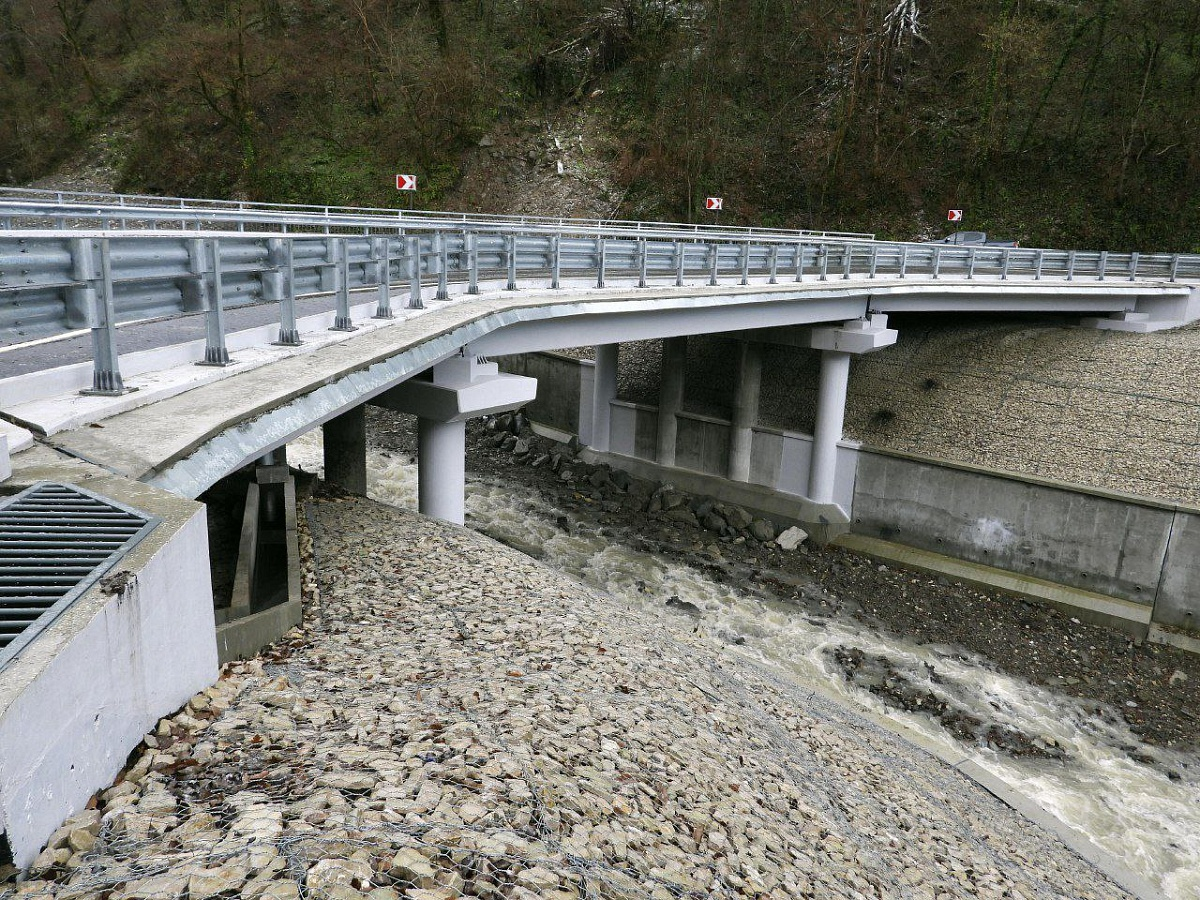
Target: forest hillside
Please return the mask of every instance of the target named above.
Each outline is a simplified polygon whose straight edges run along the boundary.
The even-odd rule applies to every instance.
[[[1191,0],[336,0],[0,0],[0,181],[31,183],[88,148],[97,133],[116,135],[116,188],[129,191],[281,201],[393,206],[406,202],[391,185],[395,171],[419,174],[421,207],[513,207],[522,191],[489,192],[488,177],[528,182],[522,167],[554,177],[562,155],[587,152],[602,170],[593,177],[608,214],[703,221],[705,195],[726,197],[725,221],[865,230],[900,239],[938,233],[950,206],[968,210],[967,225],[1030,245],[1200,250],[1200,3]],[[505,136],[531,146],[509,160]]]

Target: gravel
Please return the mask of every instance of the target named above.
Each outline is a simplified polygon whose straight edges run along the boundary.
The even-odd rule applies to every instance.
[[[237,895],[247,898],[527,898],[872,897],[1113,898],[1127,896],[1090,865],[957,772],[877,726],[702,639],[639,614],[477,534],[361,499],[321,496],[308,507],[313,537],[301,536],[305,556],[320,563],[305,575],[307,623],[258,659],[225,667],[221,681],[157,727],[113,786],[55,834],[28,881],[8,889],[20,897],[199,898]]]

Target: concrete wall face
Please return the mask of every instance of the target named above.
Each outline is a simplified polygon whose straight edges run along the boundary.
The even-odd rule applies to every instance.
[[[1174,512],[981,472],[961,470],[916,460],[887,456],[864,451],[860,457],[853,509],[852,531],[1152,606],[1159,583]]]
[[[83,623],[72,616],[99,589],[95,587],[50,628],[77,630],[49,652],[54,654],[0,706],[0,825],[7,834],[18,867],[27,866],[62,819],[81,809],[93,792],[110,784],[130,752],[159,719],[184,705],[193,694],[214,682],[218,676],[205,514],[200,508],[153,555],[122,595],[112,595]],[[6,671],[6,682],[17,666],[37,665],[38,639]]]
[[[528,413],[534,420],[559,430],[575,434],[579,433],[580,420],[581,374],[583,368],[578,360],[549,353],[533,353],[501,357],[497,361],[502,371],[538,379],[539,386],[537,398],[527,407]]]
[[[1152,607],[1154,623],[1200,631],[1200,514],[982,471],[866,450],[848,442],[839,447],[834,502],[852,512],[852,531]],[[760,427],[754,429],[749,482],[789,496],[807,496],[812,437]],[[676,462],[681,469],[725,478],[731,425],[716,418],[680,413]],[[655,462],[658,411],[653,407],[616,400],[612,405],[611,452],[636,459]],[[561,374],[543,374],[538,395],[562,394],[552,408],[562,410],[580,402],[577,379],[568,372],[578,361],[556,356],[546,369],[521,370]],[[551,425],[567,432],[568,417],[561,413]]]
[[[724,475],[728,470],[729,425],[710,418],[687,414],[679,414],[676,453],[676,466],[700,472]]]
[[[1155,605],[1155,621],[1162,624],[1200,632],[1200,514],[1176,512],[1170,538],[1161,581]]]

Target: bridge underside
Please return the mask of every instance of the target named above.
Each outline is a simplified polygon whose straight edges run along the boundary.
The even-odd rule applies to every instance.
[[[469,347],[472,354],[489,355],[592,344],[849,321],[875,311],[1122,313],[1153,297],[1179,301],[1190,293],[1184,285],[1109,282],[1101,284],[987,283],[942,284],[914,280],[850,285],[835,282],[766,286],[595,291],[566,303],[562,293],[495,292],[447,304],[313,352],[287,358],[106,419],[103,428],[80,427],[54,435],[50,442],[70,454],[185,497],[195,497],[224,476],[352,408],[370,400]]]

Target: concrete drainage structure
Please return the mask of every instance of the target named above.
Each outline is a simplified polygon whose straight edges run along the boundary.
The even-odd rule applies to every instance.
[[[45,449],[37,447],[13,480],[15,489],[40,474],[68,475],[98,493],[162,519],[117,565],[114,573],[123,576],[94,584],[6,666],[0,679],[0,829],[17,866],[28,866],[61,820],[81,808],[95,791],[112,783],[131,750],[162,716],[176,709],[217,678],[217,660],[204,508],[200,505],[75,462],[64,465]]]

